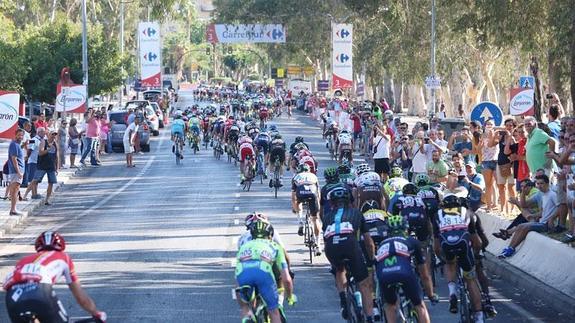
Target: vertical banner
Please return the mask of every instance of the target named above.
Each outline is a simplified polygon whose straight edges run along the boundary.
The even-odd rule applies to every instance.
[[[161,44],[159,23],[155,22],[140,22],[138,26],[138,38],[139,44],[141,87],[153,87],[157,88],[161,87]]]
[[[0,138],[13,139],[18,126],[19,109],[20,97],[19,93],[15,92],[9,92],[0,90]]]
[[[332,88],[353,88],[353,66],[352,51],[353,28],[352,24],[332,24]]]

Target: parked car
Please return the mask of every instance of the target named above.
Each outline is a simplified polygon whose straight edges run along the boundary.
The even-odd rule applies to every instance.
[[[447,119],[443,119],[439,120],[439,125],[443,128],[445,134],[444,138],[449,139],[449,138],[453,132],[460,131],[465,125],[465,120],[460,118],[445,118]]]
[[[152,102],[150,103],[155,112],[158,117],[159,123],[159,128],[164,128],[164,114],[162,110],[159,105],[155,102]]]
[[[128,101],[125,106],[124,110],[129,111],[127,110],[132,109],[141,108],[144,113],[145,118],[149,121],[152,133],[155,137],[159,135],[159,118],[148,100],[135,100],[133,101]]]
[[[128,116],[128,110],[116,110],[114,111],[110,111],[109,116],[111,124],[111,137],[112,151],[117,147],[119,151],[123,152],[123,139],[124,133],[127,127],[126,121]],[[140,144],[142,151],[146,152],[150,152],[150,124],[147,120],[143,120],[145,121],[139,125],[138,133],[140,140]],[[143,119],[143,115],[139,117]]]

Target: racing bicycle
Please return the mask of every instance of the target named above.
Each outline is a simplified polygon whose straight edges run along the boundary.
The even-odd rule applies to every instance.
[[[221,143],[219,139],[216,139],[215,142],[213,150],[214,152],[214,157],[218,160],[220,159],[222,154],[223,154],[223,149]]]
[[[196,154],[199,150],[199,145],[200,139],[198,134],[196,133],[191,133],[189,138],[190,146],[194,154]]]
[[[266,305],[258,291],[257,288],[249,285],[244,285],[235,289],[236,295],[239,296],[241,301],[247,304],[249,304],[252,315],[252,322],[259,323],[266,323],[270,322],[270,317]],[[286,323],[286,317],[282,306],[280,305],[279,309],[282,323]]]
[[[183,147],[184,143],[183,138],[179,135],[177,135],[175,139],[174,147],[173,150],[175,155],[176,161],[176,165],[180,165],[183,158]]]
[[[364,322],[362,298],[361,292],[360,292],[356,282],[351,273],[349,261],[347,259],[345,262],[347,284],[345,292],[346,296],[346,301],[347,309],[346,307],[347,316],[346,320],[350,323],[357,323]]]
[[[247,191],[250,191],[251,185],[253,180],[255,176],[255,166],[253,162],[252,157],[248,155],[246,158],[247,158],[245,168],[246,166],[247,173],[244,180],[243,185],[243,189]]]
[[[278,191],[281,186],[280,180],[281,176],[280,177],[281,166],[281,162],[279,157],[276,157],[274,161],[274,176],[273,180],[272,185],[274,189],[274,197],[277,198]]]
[[[262,150],[258,152],[256,163],[256,175],[259,176],[260,176],[260,183],[263,184],[264,177],[266,177],[265,170],[265,159],[263,149]]]
[[[309,254],[310,264],[313,264],[313,257],[317,247],[317,243],[314,236],[313,227],[311,223],[311,214],[309,206],[311,199],[305,199],[302,206],[304,210],[305,214],[304,227],[304,244],[309,250]]]

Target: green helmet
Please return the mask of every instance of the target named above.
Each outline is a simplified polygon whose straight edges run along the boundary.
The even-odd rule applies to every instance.
[[[324,171],[324,178],[325,178],[327,183],[337,183],[339,180],[337,169],[338,168],[332,167],[328,168],[327,167]]]
[[[272,226],[269,222],[259,219],[258,219],[250,225],[250,232],[253,239],[268,239],[272,237],[273,235],[274,230]]]
[[[402,177],[403,173],[403,172],[401,168],[396,166],[392,168],[390,174],[390,178]]]
[[[420,173],[416,175],[414,179],[415,184],[420,187],[423,186],[429,185],[430,181],[430,177],[426,174],[424,173]]]
[[[387,218],[388,225],[390,232],[391,235],[406,235],[407,227],[407,223],[404,217],[400,215],[392,215]]]

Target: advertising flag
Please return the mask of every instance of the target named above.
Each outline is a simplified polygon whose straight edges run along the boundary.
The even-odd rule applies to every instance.
[[[141,84],[142,87],[152,87],[159,88],[161,85],[161,48],[160,27],[158,22],[140,22],[138,26],[138,32]]]
[[[353,87],[353,61],[352,54],[353,24],[332,24],[332,84],[333,88],[349,88]]]
[[[19,109],[20,97],[19,93],[15,92],[11,92],[5,91],[0,90],[0,138],[13,139],[18,125]]]

